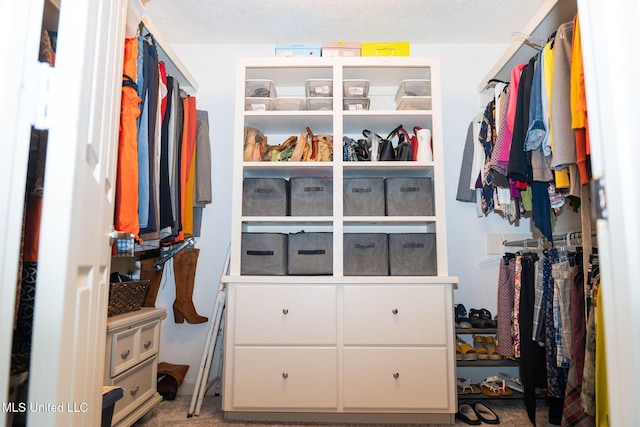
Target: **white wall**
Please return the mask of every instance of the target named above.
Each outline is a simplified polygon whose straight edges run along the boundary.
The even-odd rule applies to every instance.
[[[506,49],[506,45],[412,45],[412,56],[437,56],[441,57],[444,131],[449,274],[459,277],[460,284],[454,295],[455,302],[464,304],[467,309],[485,307],[495,314],[498,262],[479,265],[480,261],[495,257],[486,254],[485,233],[529,233],[529,220],[524,220],[517,229],[496,214],[478,219],[474,204],[459,202],[455,200],[459,172],[468,124],[486,102],[477,92],[478,83]],[[210,316],[230,239],[232,155],[234,111],[235,59],[241,57],[273,57],[273,45],[246,46],[228,45],[178,45],[173,47],[201,86],[196,97],[198,109],[209,111],[213,166],[213,203],[205,209],[201,236],[196,245],[200,250],[194,297],[194,302],[199,314]],[[191,393],[199,367],[208,325],[174,324],[171,308],[175,293],[172,277],[160,291],[156,304],[167,308],[168,315],[162,326],[160,361],[191,365],[180,393]],[[171,271],[172,265],[170,261],[165,267]]]

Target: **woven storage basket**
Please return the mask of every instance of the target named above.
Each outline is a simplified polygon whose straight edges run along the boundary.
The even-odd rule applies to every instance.
[[[149,280],[143,280],[141,281],[117,282],[110,283],[108,313],[108,317],[123,314],[134,311],[140,310],[144,302],[149,286]]]

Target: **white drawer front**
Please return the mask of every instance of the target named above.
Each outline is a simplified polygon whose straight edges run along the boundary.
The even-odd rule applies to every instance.
[[[448,309],[446,309],[445,286],[412,286],[408,285],[368,286],[344,286],[344,341],[346,345],[445,345],[451,332],[446,329]]]
[[[335,409],[337,405],[337,348],[274,348],[236,347],[233,378],[225,379],[233,382],[233,409],[293,409],[314,408]]]
[[[393,409],[407,409],[418,410],[422,409],[441,410],[454,406],[448,400],[447,353],[445,348],[407,348],[397,349],[375,348],[346,348],[344,352],[344,409],[356,410],[360,408]]]
[[[336,345],[337,328],[336,324],[337,312],[335,287],[307,285],[293,286],[278,286],[261,285],[257,286],[238,286],[236,292],[235,311],[235,345]]]
[[[153,357],[114,379],[112,385],[119,386],[124,389],[124,394],[122,398],[116,402],[112,423],[115,424],[132,410],[150,397],[156,392],[157,374],[157,357]]]
[[[114,334],[112,339],[111,358],[111,364],[110,369],[111,377],[114,377],[130,368],[138,363],[139,359],[139,355],[137,341],[139,338],[139,328],[135,327],[135,328],[130,329]]]
[[[140,360],[143,360],[152,355],[158,353],[158,348],[160,328],[160,323],[155,322],[148,324],[144,325],[140,328],[139,357]]]

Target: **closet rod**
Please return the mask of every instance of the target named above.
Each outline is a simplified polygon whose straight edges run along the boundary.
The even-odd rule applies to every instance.
[[[176,247],[172,249],[157,262],[153,265],[156,271],[161,271],[162,267],[166,262],[177,254],[177,253],[186,248],[192,249],[195,245],[195,241],[193,237],[189,237]]]
[[[537,239],[527,239],[511,241],[507,241],[503,243],[503,247],[512,247],[537,248],[542,248],[549,247],[552,243],[554,247],[558,245],[565,246],[580,246],[582,243],[582,232],[569,232],[565,234],[552,235],[552,241],[544,237],[541,237]],[[595,239],[596,233],[591,236]]]

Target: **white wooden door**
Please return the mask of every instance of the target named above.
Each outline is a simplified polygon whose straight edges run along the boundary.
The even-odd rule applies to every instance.
[[[113,221],[115,182],[115,162],[117,151],[126,0],[64,0],[61,5],[57,44],[56,62],[51,79],[50,123],[41,227],[29,394],[30,404],[60,405],[61,412],[44,410],[27,413],[27,424],[35,426],[95,426],[100,424],[106,332],[106,308],[108,295],[110,251],[109,234]]]
[[[640,3],[636,0],[622,0],[614,2],[598,2],[579,0],[578,4],[582,37],[586,88],[592,153],[591,160],[594,179],[602,185],[595,203],[601,202],[606,212],[597,220],[598,242],[602,287],[609,413],[609,426],[640,426],[640,413],[637,408],[640,397],[640,291],[638,276],[638,261],[640,257],[640,222],[638,216],[640,197],[637,186],[640,181],[638,130],[640,88],[634,70],[638,70],[637,41],[636,33],[640,20]]]
[[[4,61],[11,57],[11,66],[0,66],[0,145],[3,161],[0,170],[0,240],[0,402],[7,402],[11,348],[13,329],[19,250],[22,226],[23,209],[31,126],[35,103],[29,93],[34,89],[33,84],[29,85],[27,76],[33,76],[38,68],[38,56],[42,10],[42,0],[9,1],[1,0],[0,9],[0,56]],[[0,417],[0,427],[5,426],[6,418],[3,413]]]

